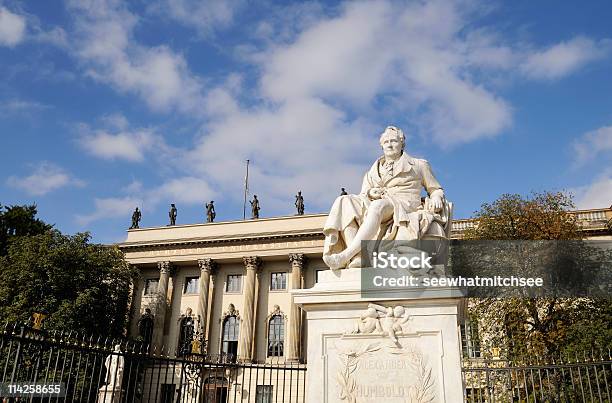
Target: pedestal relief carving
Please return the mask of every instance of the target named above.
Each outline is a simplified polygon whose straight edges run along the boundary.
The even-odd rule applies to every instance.
[[[406,335],[405,327],[410,317],[403,306],[387,307],[370,303],[352,328],[333,343],[336,351],[337,366],[335,372],[339,400],[355,403],[376,398],[389,398],[393,401],[416,403],[429,403],[434,401],[436,396],[435,390],[436,384],[431,366],[421,350],[405,337],[400,344],[398,337]]]
[[[436,398],[435,388],[437,384],[432,373],[432,369],[426,358],[420,350],[413,346],[398,347],[387,342],[372,342],[372,340],[364,340],[351,346],[337,346],[338,352],[336,356],[338,363],[337,369],[335,373],[339,399],[353,403],[365,401],[373,401],[377,398],[385,398],[393,402],[428,403],[434,402]]]
[[[353,334],[380,334],[387,337],[396,344],[398,343],[397,335],[401,335],[404,331],[403,327],[410,318],[403,306],[387,307],[371,303],[365,311],[364,310],[351,332]]]

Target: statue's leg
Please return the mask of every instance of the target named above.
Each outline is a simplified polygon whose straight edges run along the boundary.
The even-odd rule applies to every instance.
[[[344,239],[346,245],[350,245],[356,236],[358,232],[359,228],[356,222],[354,220],[344,229],[343,233]]]
[[[364,221],[350,242],[347,241],[347,248],[340,253],[328,256],[324,256],[324,261],[332,269],[336,269],[345,267],[349,260],[359,252],[361,248],[361,241],[373,240],[377,233],[382,222],[389,220],[393,215],[393,206],[391,202],[385,199],[381,199],[372,202],[368,208],[368,211]]]

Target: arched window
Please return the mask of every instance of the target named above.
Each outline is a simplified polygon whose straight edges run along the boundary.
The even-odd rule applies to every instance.
[[[235,362],[237,354],[238,347],[239,327],[239,323],[238,319],[235,315],[231,315],[226,317],[223,322],[222,345],[222,353],[227,356],[230,361]]]
[[[284,319],[282,315],[278,314],[272,316],[269,321],[268,342],[268,357],[279,357],[284,355]]]

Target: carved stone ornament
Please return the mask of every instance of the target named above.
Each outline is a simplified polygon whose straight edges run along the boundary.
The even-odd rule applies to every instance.
[[[226,318],[230,316],[234,316],[238,319],[240,319],[240,315],[238,310],[236,310],[234,305],[231,303],[230,303],[227,310],[222,315],[220,319],[220,322],[223,322]]]
[[[281,310],[279,305],[274,305],[273,309],[268,315],[266,318],[266,322],[267,322],[274,316],[279,315],[285,320],[287,320],[287,315]]]
[[[161,274],[171,273],[172,267],[171,263],[168,261],[161,261],[157,263],[158,267],[159,270]]]
[[[380,334],[387,337],[396,344],[399,345],[397,337],[404,332],[404,326],[410,317],[403,306],[387,307],[371,303],[365,311],[363,311],[360,317],[355,324],[354,328],[348,334]]]
[[[436,401],[435,378],[431,367],[421,351],[413,346],[407,347],[398,347],[379,342],[365,342],[339,348],[337,356],[338,364],[335,375],[340,400],[350,402],[357,402],[359,397],[366,396],[381,389],[393,393],[393,396],[403,397],[405,402],[418,403],[430,403]],[[386,384],[382,385],[380,380],[385,380]]]
[[[211,273],[216,269],[217,265],[215,261],[213,259],[209,258],[205,258],[203,259],[199,259],[198,261],[198,265],[201,271],[203,271]]]
[[[262,262],[260,258],[257,256],[249,256],[247,257],[243,257],[243,261],[245,266],[247,269],[251,269],[258,270],[261,266]]]
[[[290,254],[289,255],[289,260],[292,265],[300,265],[302,268],[306,260],[306,256],[302,253],[292,253]]]

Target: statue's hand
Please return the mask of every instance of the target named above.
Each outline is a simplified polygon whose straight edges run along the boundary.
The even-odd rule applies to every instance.
[[[371,200],[376,200],[381,198],[383,193],[383,190],[380,188],[374,187],[376,188],[372,188],[368,191],[368,195]]]
[[[438,212],[442,210],[443,206],[443,202],[442,197],[437,196],[433,196],[431,197],[430,198],[430,209],[434,211],[434,212]]]

